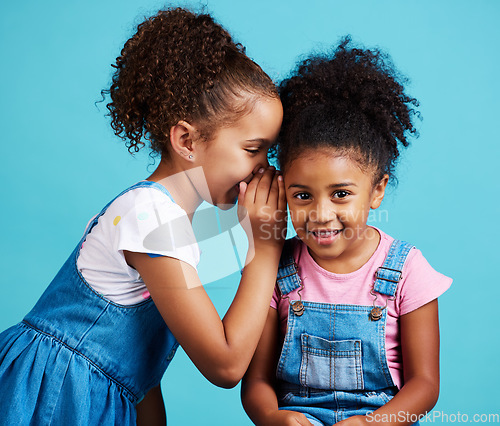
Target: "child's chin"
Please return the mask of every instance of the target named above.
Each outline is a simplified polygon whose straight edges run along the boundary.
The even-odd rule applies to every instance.
[[[238,200],[238,194],[239,192],[236,188],[236,187],[231,190],[225,194],[225,196],[223,200],[217,200],[215,204],[219,209],[224,210],[228,210],[234,207],[236,204]]]
[[[220,201],[216,201],[215,206],[222,210],[228,210],[232,208],[236,205],[238,199],[237,196],[231,196],[231,194],[228,194],[225,199]]]
[[[230,209],[234,207],[236,203],[237,200],[235,200],[232,204],[222,203],[221,204],[217,203],[216,206],[220,209],[225,211]]]

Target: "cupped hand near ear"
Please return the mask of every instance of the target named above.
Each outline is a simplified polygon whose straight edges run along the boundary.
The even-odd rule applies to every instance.
[[[277,246],[282,247],[286,234],[286,204],[284,183],[281,175],[271,166],[266,169],[262,168],[255,173],[251,181],[247,185],[244,181],[240,183],[240,190],[238,198],[238,205],[240,221],[247,234],[250,243],[256,247],[263,246]]]

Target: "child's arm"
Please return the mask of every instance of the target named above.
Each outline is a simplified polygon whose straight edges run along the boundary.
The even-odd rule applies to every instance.
[[[166,413],[160,385],[158,385],[150,390],[136,407],[137,413],[137,426],[166,426]]]
[[[268,316],[265,327],[258,346],[250,365],[243,379],[241,390],[241,396],[244,409],[250,418],[257,426],[290,425],[298,426],[299,425],[310,426],[311,424],[303,414],[285,410],[278,410],[278,403],[274,387],[275,383],[275,373],[279,355],[278,346],[279,339],[278,338],[278,314],[276,309],[269,308]]]
[[[257,345],[264,325],[276,277],[278,264],[283,244],[283,229],[286,225],[285,216],[286,208],[283,181],[278,179],[273,170],[268,170],[251,181],[244,195],[240,194],[240,199],[248,211],[253,233],[254,256],[244,269],[239,287],[231,305],[222,321],[201,283],[195,269],[186,263],[170,257],[149,258],[148,254],[125,252],[126,261],[139,272],[166,323],[187,354],[205,377],[215,384],[222,387],[233,387],[239,382],[247,368]],[[278,236],[270,238],[269,231],[271,226],[278,226]]]
[[[402,426],[412,424],[417,416],[424,415],[433,408],[437,401],[439,393],[439,335],[438,312],[438,301],[435,299],[422,307],[401,317],[400,321],[402,356],[403,360],[404,385],[392,400],[368,416],[357,416],[338,423],[343,426],[358,424],[363,425],[381,424]]]

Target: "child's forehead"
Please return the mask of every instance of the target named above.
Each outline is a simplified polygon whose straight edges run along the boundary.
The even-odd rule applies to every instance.
[[[300,178],[325,181],[328,180],[344,179],[349,177],[360,179],[366,178],[371,180],[373,178],[374,170],[366,164],[366,160],[353,150],[339,149],[326,147],[324,148],[307,149],[299,153],[291,160],[286,169],[284,176],[294,179]]]
[[[341,164],[346,166],[359,167],[368,162],[364,155],[362,155],[358,150],[346,148],[328,147],[322,147],[306,148],[295,154],[289,163],[288,168],[292,168],[295,165],[302,163],[308,163],[323,162]]]

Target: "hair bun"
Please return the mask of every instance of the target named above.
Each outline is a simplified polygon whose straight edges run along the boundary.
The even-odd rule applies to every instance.
[[[377,49],[364,49],[352,47],[351,36],[345,36],[331,55],[318,55],[305,60],[299,65],[292,78],[281,83],[281,95],[284,108],[302,108],[312,105],[323,105],[329,108],[339,109],[355,109],[363,112],[369,121],[384,134],[393,134],[406,146],[405,132],[415,133],[416,131],[412,125],[405,127],[402,123],[412,120],[410,116],[417,112],[412,109],[418,106],[418,101],[405,95],[403,86],[408,80],[396,71],[389,55]]]
[[[298,148],[307,145],[311,146],[328,145],[336,147],[351,148],[365,153],[366,163],[375,164],[380,173],[391,173],[395,161],[399,154],[398,145],[408,146],[408,136],[417,134],[413,121],[414,116],[419,114],[415,109],[418,105],[418,101],[408,96],[403,85],[407,80],[396,71],[389,56],[378,49],[365,49],[352,46],[351,37],[346,35],[341,41],[339,45],[328,54],[313,56],[301,62],[291,76],[280,83],[280,93],[284,110],[284,119],[280,136],[281,151],[279,163],[284,164]]]

